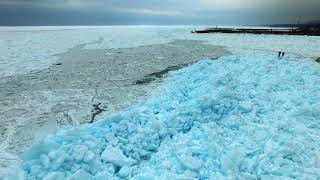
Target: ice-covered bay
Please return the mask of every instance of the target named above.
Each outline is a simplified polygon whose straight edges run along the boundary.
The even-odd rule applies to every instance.
[[[193,34],[189,32],[197,28],[204,28],[206,27],[183,26],[122,26],[78,27],[0,27],[0,77],[10,76],[17,74],[24,74],[30,71],[44,69],[48,67],[58,60],[57,54],[66,52],[71,48],[80,44],[85,44],[84,49],[124,48],[171,42],[176,39],[201,40],[208,41],[208,44],[225,46],[233,52],[240,53],[250,51],[285,51],[289,54],[297,56],[310,57],[314,58],[320,56],[319,51],[320,37],[270,35],[234,34]],[[97,41],[100,43],[92,43]],[[102,39],[102,41],[97,40]]]
[[[208,60],[203,60],[193,65],[170,74],[158,91],[159,93],[152,98],[115,115],[107,117],[103,120],[93,124],[61,131],[55,135],[50,135],[34,145],[24,153],[22,164],[18,171],[11,171],[10,179],[14,179],[19,176],[31,179],[82,179],[117,179],[121,178],[144,179],[257,179],[318,179],[320,175],[320,158],[319,127],[320,77],[319,64],[302,59],[288,58],[278,59],[271,55],[256,54],[225,56],[216,61]]]
[[[273,152],[284,151],[282,147],[296,146],[311,147],[304,152],[318,154],[312,149],[317,147],[316,141],[310,145],[308,137],[317,138],[318,117],[315,103],[319,97],[317,64],[311,62],[320,55],[320,37],[231,34],[190,34],[195,27],[121,26],[113,27],[0,27],[0,34],[0,132],[0,168],[8,168],[11,162],[19,161],[19,154],[36,139],[44,137],[62,125],[76,126],[96,120],[110,113],[119,111],[148,97],[149,93],[159,84],[144,85],[169,70],[176,69],[187,64],[191,64],[203,58],[215,58],[229,53],[220,47],[207,45],[208,44],[223,46],[234,54],[238,54],[241,60],[236,66],[231,63],[222,64],[208,63],[208,67],[198,64],[193,68],[203,68],[204,80],[187,77],[191,74],[199,74],[202,70],[195,71],[190,68],[180,71],[169,79],[163,87],[168,92],[120,114],[130,115],[144,113],[140,108],[152,109],[155,104],[164,102],[167,97],[169,105],[160,106],[165,110],[174,107],[172,111],[158,115],[165,117],[169,115],[175,119],[184,118],[188,122],[185,128],[193,127],[186,133],[179,132],[169,140],[161,140],[165,146],[159,145],[149,158],[140,162],[139,168],[158,178],[192,176],[208,176],[208,173],[200,171],[200,169],[210,169],[217,173],[213,176],[234,176],[216,167],[223,164],[224,168],[236,169],[228,165],[228,159],[220,160],[226,157],[232,158],[234,154],[240,154],[239,159],[248,150],[245,145],[250,145],[254,153],[263,151],[260,144],[249,144],[258,141],[254,139],[276,131],[284,137],[288,133],[294,132],[293,127],[301,127],[307,126],[306,137],[298,133],[296,140],[289,134],[287,139],[294,140],[293,145],[288,145],[282,140],[275,140],[279,147]],[[226,117],[222,123],[211,122],[197,123],[198,119],[190,120],[183,115],[194,114],[200,107],[194,106],[197,99],[200,105],[205,97],[211,97],[210,91],[218,93],[229,92],[233,96],[231,102],[239,106],[231,111],[232,116]],[[307,155],[313,160],[314,164],[299,164],[299,168],[291,171],[317,178],[317,155]],[[190,156],[189,150],[195,147],[205,151],[215,149],[221,153],[208,158]],[[186,100],[184,96],[194,91],[192,84],[197,85],[202,91],[191,96],[187,104],[182,102],[183,108],[177,109],[181,100],[175,98]],[[237,173],[247,179],[267,171],[259,169],[261,164],[253,164],[255,175]],[[117,157],[124,157],[118,150],[125,151],[121,145],[116,149],[108,148],[103,159],[108,159],[107,154],[111,152],[116,153]],[[126,167],[116,173],[119,178],[129,172],[136,172],[136,164],[132,167]],[[285,51],[287,59],[273,59],[279,50]],[[88,136],[94,139],[102,137],[105,146],[107,137],[90,132]],[[44,164],[38,163],[37,158],[32,171],[42,170]],[[216,130],[218,139],[212,144],[208,138]],[[69,147],[68,154],[65,160],[75,162],[69,156],[76,147]],[[145,129],[141,130],[144,126],[137,126],[139,136],[143,136]],[[82,144],[85,140],[82,135],[75,144]],[[189,40],[203,40],[207,42],[191,41],[175,41],[176,39]],[[146,115],[148,124],[155,117]],[[289,128],[282,131],[278,122]],[[221,83],[215,87],[212,83],[220,79]],[[262,75],[268,69],[274,74]],[[95,129],[105,129],[99,125],[93,125]],[[63,134],[62,143],[69,143]],[[230,143],[231,139],[237,139],[238,144]],[[85,167],[76,163],[74,169]],[[233,57],[221,61],[236,61]],[[94,131],[89,126],[80,129]],[[174,154],[168,153],[176,149],[181,149]],[[48,152],[56,150],[48,145]],[[55,157],[49,157],[50,162],[56,161]],[[281,156],[271,162],[280,162]],[[101,153],[94,153],[94,157],[100,157]],[[223,122],[230,123],[231,130],[224,128],[230,125]],[[180,87],[173,91],[172,85]],[[225,99],[217,98],[224,104]],[[69,131],[77,134],[77,129]],[[50,174],[54,178],[60,174]],[[178,126],[170,125],[173,130]],[[24,163],[29,163],[28,159],[24,159]],[[261,156],[254,161],[261,161]],[[70,143],[76,141],[71,137]],[[192,147],[185,145],[195,143]],[[207,114],[198,114],[202,116],[207,117]],[[236,98],[244,95],[244,99]],[[99,149],[105,151],[106,146]],[[160,172],[156,168],[166,170]],[[287,107],[288,111],[280,110]],[[234,151],[224,150],[234,148]],[[189,165],[195,163],[195,168]],[[260,142],[267,142],[264,138]],[[136,82],[143,83],[137,86]],[[159,126],[168,126],[160,123]],[[117,141],[126,141],[125,138]],[[180,76],[182,71],[186,74]],[[118,160],[113,159],[117,165]],[[223,106],[220,111],[225,111]],[[92,175],[91,170],[86,170]],[[254,100],[246,100],[247,97]]]

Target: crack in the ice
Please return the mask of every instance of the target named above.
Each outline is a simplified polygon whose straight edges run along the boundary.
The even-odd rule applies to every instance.
[[[97,116],[103,112],[106,111],[105,109],[100,107],[100,105],[103,103],[99,102],[95,103],[95,99],[97,98],[99,93],[98,94],[98,90],[99,89],[95,88],[95,93],[91,100],[93,109],[91,111],[92,115],[91,113],[91,119],[90,123],[93,123],[95,121],[96,117]]]
[[[136,86],[137,85],[141,85],[148,84],[158,79],[164,78],[169,72],[178,70],[188,66],[191,65],[197,61],[194,61],[194,62],[183,64],[181,64],[174,66],[167,67],[166,69],[160,71],[145,75],[142,79],[135,81]],[[212,57],[211,60],[215,60],[219,58]]]
[[[171,71],[174,71],[180,69],[189,65],[189,63],[187,64],[183,64],[175,66],[171,66],[161,71],[156,72],[149,74],[145,75],[141,80],[138,80],[134,83],[137,85],[149,84],[149,83],[158,79],[161,79],[162,78]]]
[[[93,123],[95,120],[96,116],[100,114],[105,111],[105,109],[100,107],[101,103],[99,101],[97,104],[93,104],[93,108],[92,112],[94,112],[92,114],[90,123]]]

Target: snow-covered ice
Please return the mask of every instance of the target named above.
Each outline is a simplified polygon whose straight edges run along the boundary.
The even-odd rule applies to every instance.
[[[75,128],[62,130],[56,134],[48,136],[36,143],[24,153],[21,166],[11,171],[4,179],[17,179],[23,177],[30,179],[121,179],[245,179],[320,179],[320,127],[319,123],[320,115],[319,105],[320,99],[320,65],[308,60],[287,57],[280,60],[273,55],[254,54],[225,56],[216,61],[208,60],[203,60],[193,65],[172,73],[165,81],[154,97],[96,123]]]
[[[188,34],[189,32],[188,27],[153,27],[135,26],[83,27],[73,26],[75,27],[52,27],[0,27],[0,78],[3,77],[19,74],[24,74],[31,71],[47,68],[48,67],[58,60],[57,54],[64,53],[68,51],[71,48],[80,44],[84,44],[86,49],[125,48],[164,43],[173,41],[177,32]],[[95,44],[99,39],[103,41]]]
[[[177,39],[196,40],[201,40],[208,41],[209,44],[225,46],[230,50],[238,53],[256,51],[284,51],[289,54],[297,56],[312,57],[312,58],[320,56],[319,51],[320,37],[296,36],[268,35],[238,34],[192,34],[191,31],[197,28],[202,29],[206,27],[184,26],[110,26],[92,27],[88,26],[60,27],[47,27],[0,27],[0,77],[22,74],[35,70],[44,69],[48,67],[58,60],[56,55],[67,51],[71,48],[80,44],[85,44],[84,49],[125,48],[172,42]],[[93,43],[100,39],[102,37],[102,41],[98,43]]]

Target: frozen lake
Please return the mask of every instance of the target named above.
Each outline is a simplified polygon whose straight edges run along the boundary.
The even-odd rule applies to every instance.
[[[59,59],[56,54],[67,52],[71,48],[80,44],[85,44],[84,49],[124,48],[171,42],[176,39],[201,40],[206,41],[210,44],[224,46],[229,50],[239,52],[255,50],[262,51],[277,51],[281,50],[293,55],[298,55],[308,57],[314,57],[319,56],[319,47],[320,37],[292,36],[262,35],[230,34],[193,34],[189,33],[196,28],[205,28],[203,27],[182,26],[178,27],[154,26],[135,26],[89,27],[83,26],[77,27],[64,27],[0,27],[0,50],[1,56],[0,63],[0,77],[10,76],[16,74],[22,74],[34,70],[47,68]],[[102,41],[98,40],[102,37]],[[100,43],[92,43],[98,41]]]
[[[184,118],[192,118],[184,114],[180,108],[176,109],[175,105],[180,102],[192,112],[200,110],[191,108],[196,104],[193,99],[205,104],[211,102],[202,102],[202,97],[207,98],[210,88],[216,87],[205,80],[198,79],[190,74],[196,74],[198,67],[220,86],[232,93],[241,93],[245,88],[245,92],[239,103],[240,109],[232,112],[235,117],[249,118],[250,122],[244,127],[258,128],[263,137],[282,124],[276,124],[271,130],[267,128],[273,123],[272,119],[260,124],[252,120],[258,115],[251,111],[253,104],[275,110],[279,102],[285,101],[288,112],[280,110],[275,114],[267,114],[262,118],[289,118],[296,112],[294,123],[299,124],[299,116],[308,120],[308,128],[316,126],[313,121],[318,118],[315,103],[319,97],[317,69],[319,65],[312,61],[320,55],[320,37],[231,34],[190,34],[197,27],[187,26],[174,27],[158,26],[137,26],[87,27],[0,27],[0,34],[0,133],[0,165],[3,170],[20,161],[20,154],[35,141],[55,132],[60,128],[90,124],[117,112],[136,114],[134,109],[127,113],[127,108],[145,101],[159,94],[160,99],[154,98],[152,108],[148,105],[138,105],[135,109],[155,108],[160,100],[166,112],[158,115],[170,117],[182,113]],[[141,168],[159,175],[153,162],[171,159],[167,164],[172,164],[174,157],[163,153],[175,148],[171,141],[165,141],[166,146],[159,147],[159,158],[142,164]],[[303,87],[315,98],[304,97],[300,99],[290,96],[289,101],[282,99],[277,93],[273,94],[278,100],[268,101],[269,84],[280,86],[270,88],[286,96],[292,91],[300,98]],[[210,132],[201,123],[187,135],[178,134],[174,138],[183,145],[183,139],[191,140],[198,135],[205,136]],[[197,63],[193,70],[179,71],[188,84],[179,81],[179,73],[170,81],[163,84],[163,79],[178,69]],[[207,67],[196,62],[205,59],[214,62],[217,58],[235,53],[236,57],[226,58],[220,63],[209,63]],[[285,61],[273,66],[269,65],[280,50],[286,52]],[[190,161],[201,162],[188,156],[187,151],[180,152],[184,164]],[[260,104],[256,93],[246,88],[259,87],[263,97]],[[167,84],[171,87],[173,82],[180,82],[183,86],[177,88],[177,93],[174,88],[163,88]],[[230,118],[222,126],[230,126],[229,135],[234,135]],[[199,97],[194,95],[192,82],[199,86]],[[192,93],[191,99],[184,104],[183,94]],[[307,130],[311,137],[316,136],[312,128]],[[251,113],[242,116],[238,114],[249,109]],[[217,171],[216,167],[208,164],[204,167]],[[263,76],[263,72],[272,72],[271,76]],[[217,124],[211,123],[212,128],[220,129]],[[176,124],[171,124],[172,128],[182,128]],[[252,145],[264,141],[257,139]],[[278,73],[277,66],[282,67],[282,71]],[[247,138],[238,140],[247,143]],[[297,78],[290,84],[290,78]],[[232,81],[233,86],[224,83]],[[166,164],[159,164],[161,170]],[[291,85],[300,89],[290,89]],[[203,114],[212,118],[213,114]],[[307,144],[311,147],[318,147],[313,144]],[[165,98],[169,104],[163,104]],[[234,168],[225,164],[225,168]],[[169,92],[176,92],[177,97]],[[240,151],[250,151],[247,149],[240,149]],[[304,82],[308,87],[300,85]],[[166,94],[160,96],[165,89]],[[218,93],[224,89],[216,89]],[[227,140],[219,136],[221,141]],[[242,133],[250,134],[249,130]],[[254,70],[260,68],[260,73]],[[220,71],[213,71],[216,67]],[[247,73],[240,73],[241,69]],[[246,98],[253,99],[246,102]],[[242,62],[237,65],[238,59]],[[303,113],[310,114],[304,117]],[[93,134],[94,139],[99,137]],[[175,109],[173,114],[170,109]],[[225,101],[223,96],[220,100]],[[174,103],[169,101],[175,99]]]

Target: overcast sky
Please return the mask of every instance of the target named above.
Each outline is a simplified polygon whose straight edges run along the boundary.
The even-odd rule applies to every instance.
[[[303,22],[311,21],[320,19],[320,0],[0,0],[0,25],[243,25],[266,24],[295,23],[299,20]]]

